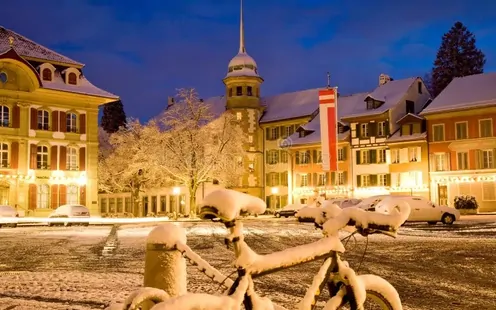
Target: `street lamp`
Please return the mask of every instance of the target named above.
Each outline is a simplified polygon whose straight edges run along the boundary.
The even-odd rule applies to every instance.
[[[271,188],[271,192],[274,196],[275,195],[279,193],[279,189],[277,187],[273,187]]]

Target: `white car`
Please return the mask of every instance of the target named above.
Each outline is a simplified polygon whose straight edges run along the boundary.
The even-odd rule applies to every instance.
[[[58,224],[60,225],[69,226],[73,224],[81,224],[85,226],[89,226],[89,222],[90,214],[88,208],[82,205],[74,204],[66,204],[68,205],[63,205],[59,207],[53,212],[49,216],[50,219],[58,219],[58,218],[62,219],[67,218],[72,220],[65,222],[63,220],[59,222],[49,222],[48,225],[53,226]]]
[[[357,205],[363,200],[351,198],[349,199],[332,199],[327,201],[329,201],[333,204],[335,204],[339,206],[339,207],[343,209],[344,208],[352,207]]]
[[[17,227],[17,219],[19,216],[18,212],[12,207],[8,205],[0,205],[0,227],[4,226]]]
[[[451,225],[460,218],[460,213],[457,209],[446,206],[440,206],[421,196],[388,196],[375,205],[375,211],[378,212],[388,214],[395,206],[394,200],[401,200],[405,201],[410,205],[411,211],[407,221],[410,222],[428,222],[428,224],[434,225],[438,222],[441,222],[446,225]]]

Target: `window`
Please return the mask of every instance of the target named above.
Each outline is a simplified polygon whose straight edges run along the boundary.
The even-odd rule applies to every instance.
[[[314,163],[320,163],[321,165],[322,161],[322,151],[317,151],[317,152],[316,156],[317,155],[315,159],[317,161]]]
[[[269,151],[268,158],[268,164],[272,164],[271,165],[279,163],[278,162],[279,152],[277,151],[271,150],[273,151]]]
[[[238,121],[242,119],[242,113],[240,112],[236,112],[236,118]]]
[[[446,169],[447,163],[446,158],[446,154],[442,153],[438,153],[434,155],[435,161],[434,163],[435,167],[435,171],[444,171],[448,169]]]
[[[366,187],[370,186],[371,182],[370,184],[370,175],[361,175],[361,187]]]
[[[228,93],[228,97],[232,97],[233,93],[233,89],[231,88],[229,88]]]
[[[248,141],[249,143],[253,143],[253,136],[251,135],[248,136]]]
[[[382,122],[378,122],[377,127],[377,136],[385,136],[386,134],[386,122],[384,121],[380,121]]]
[[[37,113],[37,125],[39,130],[49,130],[49,112],[45,110],[38,110]]]
[[[301,187],[305,187],[308,186],[308,174],[302,174],[301,177]]]
[[[415,106],[413,101],[407,100],[406,101],[406,114],[410,113],[414,114],[415,112]]]
[[[48,184],[42,184],[38,186],[37,204],[37,208],[48,209],[49,207],[49,199],[50,189]]]
[[[493,168],[494,159],[493,156],[493,150],[483,150],[482,153],[482,169],[488,169]]]
[[[271,128],[270,129],[270,140],[274,140],[278,139],[279,136],[278,127],[273,127]]]
[[[391,163],[395,164],[396,163],[400,163],[400,150],[398,149],[395,149],[391,150]]]
[[[74,72],[70,72],[68,76],[68,84],[75,85],[77,85],[77,76]]]
[[[1,143],[0,146],[0,167],[3,168],[8,168],[9,164],[9,145],[5,143]]]
[[[283,150],[281,153],[281,162],[284,163],[288,163],[288,154],[287,152]]]
[[[469,169],[468,166],[468,152],[461,152],[457,153],[457,169],[460,170],[465,170]]]
[[[420,154],[418,154],[418,148],[416,147],[411,147],[413,148],[408,148],[409,160],[409,162],[417,162],[419,158]]]
[[[78,170],[78,159],[77,148],[75,147],[68,147],[66,153],[66,162],[67,170]]]
[[[242,96],[242,88],[241,86],[237,86],[236,89],[236,96]]]
[[[343,148],[339,148],[338,151],[338,161],[344,161],[345,159],[345,149]]]
[[[455,127],[456,137],[457,140],[463,139],[467,139],[468,138],[467,123],[468,122],[458,122],[460,123],[455,123]]]
[[[422,94],[422,82],[417,82],[417,84],[418,94]]]
[[[494,201],[496,200],[496,196],[495,183],[493,182],[483,182],[482,184],[483,194],[482,192],[483,200],[486,201]]]
[[[74,113],[67,113],[66,118],[66,130],[67,132],[76,133],[77,131],[77,115]]]
[[[344,172],[337,172],[337,185],[344,185]]]
[[[50,69],[46,68],[45,67],[42,71],[42,79],[45,81],[52,81],[52,71]]]
[[[291,136],[294,132],[294,126],[292,125],[288,126],[285,126],[283,129],[282,135],[284,139],[285,138]]]
[[[369,164],[370,162],[370,152],[367,150],[363,150],[360,152],[361,156],[361,163],[364,164]]]
[[[48,169],[48,147],[46,146],[38,146],[37,149],[37,169]]]
[[[302,151],[304,152],[300,152],[300,164],[309,164],[310,162],[310,153],[306,151]]]
[[[360,124],[360,131],[361,137],[364,137],[365,138],[369,136],[368,133],[368,125],[367,123],[364,123]]]
[[[0,106],[0,126],[3,127],[9,127],[10,125],[10,111],[9,107],[8,107],[4,105]]]
[[[377,163],[386,163],[386,149],[378,149],[377,152]]]
[[[270,173],[270,184],[273,186],[277,186],[281,184],[279,184],[280,182],[279,177],[279,173],[272,172],[274,173]]]
[[[379,174],[377,178],[378,178],[378,186],[387,186],[387,174]]]
[[[253,87],[249,86],[247,88],[247,96],[253,96],[252,88]]]
[[[493,136],[492,127],[492,119],[485,119],[483,120],[479,120],[479,133],[481,138],[487,137],[491,137]]]
[[[326,178],[326,174],[324,173],[320,173],[318,176],[318,186],[325,186],[327,182]]]
[[[66,196],[67,202],[67,204],[77,204],[80,202],[78,201],[79,195],[79,189],[77,185],[69,185],[66,190],[67,192]]]
[[[433,136],[432,141],[443,141],[445,140],[444,133],[444,124],[436,124],[438,125],[433,125]]]

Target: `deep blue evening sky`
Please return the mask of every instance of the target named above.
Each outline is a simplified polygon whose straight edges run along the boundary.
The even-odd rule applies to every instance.
[[[14,1],[2,1],[0,24],[61,53],[86,64],[85,75],[96,85],[121,96],[127,114],[145,120],[159,113],[167,102],[167,96],[175,95],[175,89],[181,87],[195,87],[203,98],[224,94],[222,81],[229,61],[238,51],[239,33],[239,0],[110,0],[106,1],[88,0],[18,0]],[[487,56],[486,71],[496,71],[496,2],[488,0],[440,0],[436,1],[358,0],[341,1],[321,0],[244,0],[246,44],[248,53],[257,61],[260,73],[265,80],[262,90],[264,96],[326,85],[326,71],[331,71],[332,83],[339,86],[341,93],[370,90],[378,84],[378,74],[384,72],[396,79],[412,76],[422,76],[431,68],[442,34],[448,31],[456,20],[462,21],[476,36],[478,45]]]

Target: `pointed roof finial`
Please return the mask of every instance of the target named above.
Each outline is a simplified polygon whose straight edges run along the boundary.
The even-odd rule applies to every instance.
[[[241,1],[240,16],[240,44],[239,53],[246,53],[244,38],[244,34],[243,15],[243,0],[239,0]]]
[[[13,47],[14,43],[14,39],[11,35],[8,39],[9,39],[9,43],[10,47]]]
[[[329,90],[330,86],[330,74],[331,73],[327,72],[327,87]]]

